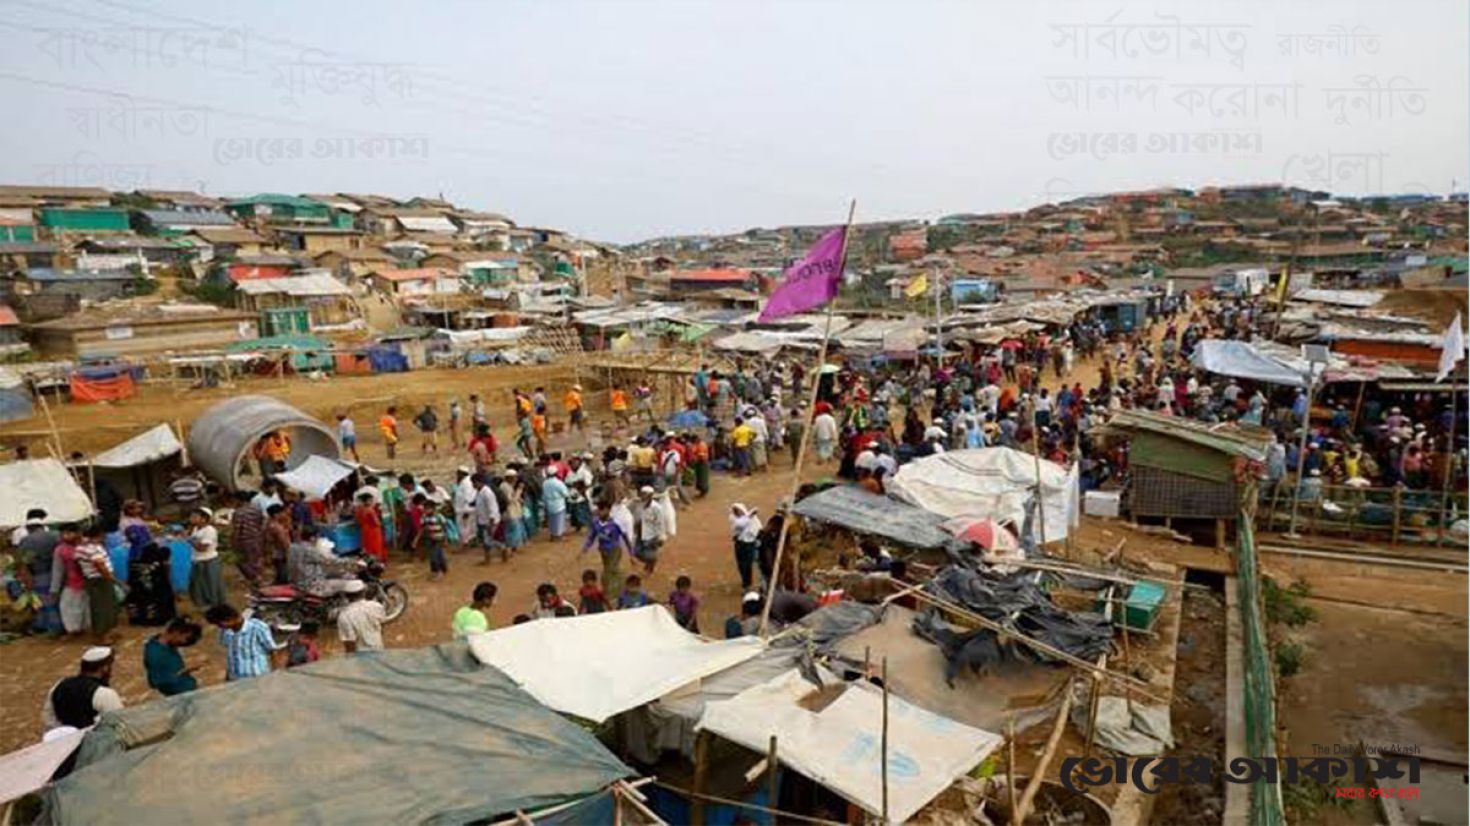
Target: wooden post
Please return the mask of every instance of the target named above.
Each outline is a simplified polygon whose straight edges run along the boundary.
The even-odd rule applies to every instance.
[[[882,820],[884,824],[889,824],[889,784],[888,780],[889,738],[889,694],[887,656],[882,659],[882,676],[883,682],[882,707],[881,750],[881,780]]]
[[[815,406],[830,342],[835,298],[827,302],[824,333],[812,379],[812,388],[804,415],[806,420],[794,467],[790,498],[793,504],[801,485],[801,472],[812,436]],[[789,512],[782,522],[772,568],[772,576],[766,593],[758,633],[764,638],[768,632],[770,610],[776,588],[781,578],[783,556],[793,518]],[[845,269],[848,238],[850,234],[856,204],[855,199],[851,203],[838,261],[839,279]]]
[[[1012,808],[1013,815],[1012,822],[1016,824],[1022,824],[1041,786],[1045,773],[1055,754],[1066,725],[1073,700],[1072,684],[1069,679],[1065,691],[1065,696],[1054,726],[1040,759],[1033,771],[1019,805]]]
[[[1121,629],[1122,633],[1124,664],[1124,672],[1127,676],[1132,677],[1130,644],[1127,605],[1126,600],[1122,612]],[[1125,685],[1124,690],[1125,701],[1131,719],[1133,709],[1130,689]]]
[[[1215,544],[1216,550],[1223,551],[1226,549],[1226,520],[1218,517],[1215,521],[1215,533],[1216,539]]]
[[[1449,536],[1449,527],[1452,510],[1450,493],[1454,475],[1455,455],[1455,432],[1457,425],[1457,400],[1458,392],[1454,388],[1454,376],[1450,375],[1450,391],[1451,403],[1450,407],[1451,421],[1447,438],[1444,472],[1444,478],[1440,508],[1439,531],[1439,545]]]
[[[778,788],[777,735],[770,736],[767,760],[767,795],[768,805],[774,810],[779,808],[777,796]]]
[[[692,799],[691,806],[691,825],[696,826],[705,826],[703,795],[706,790],[708,767],[708,755],[709,743],[712,735],[708,731],[702,730],[696,734],[694,749],[694,770],[693,783],[695,795]]]
[[[1402,487],[1396,484],[1392,490],[1392,504],[1393,510],[1391,536],[1391,545],[1397,546],[1400,540]]]
[[[1007,803],[1011,814],[1010,821],[1013,826],[1021,826],[1017,816],[1019,809],[1018,800],[1016,796],[1015,779],[1016,757],[1014,712],[1008,716],[1007,729],[1008,757],[1006,773],[1007,793]]]
[[[1039,437],[1039,430],[1036,417],[1036,402],[1033,398],[1031,406],[1031,418],[1032,440],[1036,478],[1036,523],[1038,542],[1038,547],[1044,547],[1047,541],[1044,520],[1044,503],[1042,470]]]
[[[37,399],[41,401],[43,410],[47,423],[55,453],[58,459],[64,461],[66,456],[58,427],[52,414],[43,389],[35,385]]]

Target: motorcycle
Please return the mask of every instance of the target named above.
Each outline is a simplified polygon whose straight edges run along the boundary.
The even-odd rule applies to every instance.
[[[345,593],[322,596],[309,593],[289,585],[267,585],[251,591],[247,599],[247,607],[250,614],[275,628],[285,625],[298,625],[305,620],[325,624],[335,621],[337,614],[348,602]],[[381,579],[386,567],[376,559],[366,558],[362,563],[356,577],[367,585],[363,598],[383,604],[386,622],[393,622],[405,612],[409,604],[409,595],[405,587],[396,581]]]

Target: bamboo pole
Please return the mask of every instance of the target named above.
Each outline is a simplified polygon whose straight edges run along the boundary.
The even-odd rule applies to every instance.
[[[881,782],[882,820],[884,824],[889,823],[889,771],[888,767],[889,755],[889,698],[890,692],[888,680],[888,660],[885,656],[882,661],[882,707],[881,742]]]
[[[982,616],[948,600],[921,591],[914,594],[917,599],[928,602],[979,625],[994,631],[1000,636],[1017,640],[1028,646],[1100,677],[1134,687],[1137,691],[1150,699],[1168,705],[1169,700],[1154,693],[1148,684],[1129,676],[1098,668],[1091,663],[1034,638]]]
[[[707,730],[701,730],[696,735],[694,747],[694,757],[693,794],[691,794],[691,825],[696,826],[705,826],[703,798],[707,781],[708,767],[708,752],[711,735]]]
[[[824,333],[812,379],[812,386],[805,414],[806,420],[794,467],[790,498],[794,502],[801,485],[801,472],[812,437],[814,410],[821,382],[822,369],[825,364],[830,342],[835,298],[827,303]],[[766,592],[758,634],[764,638],[768,632],[771,605],[777,585],[781,579],[784,552],[793,518],[789,514],[783,519],[773,563],[771,580]],[[838,277],[841,278],[845,270],[846,255],[856,204],[855,198],[851,202],[838,259]]]
[[[1453,389],[1453,377],[1451,377],[1451,386],[1450,427],[1447,435],[1446,456],[1439,522],[1441,542],[1448,537],[1450,518],[1450,495],[1452,480],[1454,476],[1455,432],[1457,421],[1457,401],[1458,391]]]
[[[1056,718],[1056,722],[1039,761],[1032,773],[1019,805],[1013,807],[1013,823],[1022,824],[1043,781],[1044,775],[1054,756],[1065,728],[1073,701],[1073,691],[1069,681],[1062,706]]]
[[[778,794],[778,776],[777,747],[778,739],[776,735],[771,735],[769,742],[766,771],[767,771],[767,800],[770,807],[774,809],[779,807]]]
[[[1036,479],[1036,496],[1037,514],[1036,521],[1038,540],[1038,547],[1044,547],[1047,543],[1044,519],[1044,507],[1042,471],[1039,436],[1039,430],[1036,413],[1036,400],[1033,397],[1031,407],[1031,420],[1032,442]]]
[[[1007,801],[1010,813],[1010,823],[1014,826],[1021,826],[1017,816],[1019,810],[1015,784],[1016,748],[1014,712],[1008,716],[1007,727],[1007,733],[1008,755],[1006,773],[1007,795]]]
[[[51,412],[44,390],[36,387],[36,396],[41,400],[43,412],[47,421],[50,438],[59,459],[66,455],[56,422]]]

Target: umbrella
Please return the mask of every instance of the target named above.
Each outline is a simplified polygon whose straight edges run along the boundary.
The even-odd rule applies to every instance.
[[[991,518],[969,520],[952,520],[944,527],[954,533],[957,538],[978,544],[987,551],[995,552],[1018,551],[1020,546],[1017,539],[1009,530]]]

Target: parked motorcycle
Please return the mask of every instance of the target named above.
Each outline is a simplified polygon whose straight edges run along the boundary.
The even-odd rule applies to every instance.
[[[253,590],[248,596],[247,607],[251,615],[275,628],[285,625],[298,625],[307,619],[324,625],[335,621],[337,614],[348,602],[345,594],[319,596],[301,590],[292,585],[269,585]],[[363,597],[383,604],[387,622],[393,622],[405,612],[409,604],[409,596],[405,587],[396,581],[381,579],[385,569],[383,563],[367,557],[356,575],[368,586]]]

